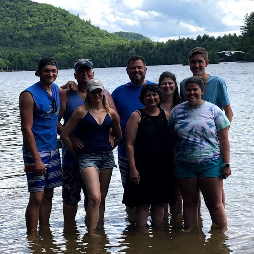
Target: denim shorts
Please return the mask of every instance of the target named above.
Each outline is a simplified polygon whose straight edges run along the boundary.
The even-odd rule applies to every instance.
[[[87,154],[81,154],[79,158],[79,168],[80,172],[85,168],[89,167],[93,167],[97,169],[98,170],[105,169],[109,169],[115,167],[116,167],[113,154],[113,151],[102,151],[104,152],[99,152]]]
[[[183,162],[175,160],[174,161],[174,175],[178,178],[184,179],[191,178],[196,176],[201,177],[209,177],[211,178],[220,177],[222,173],[222,169],[223,165],[222,160],[221,158],[206,162],[196,163]]]
[[[62,173],[60,157],[59,151],[60,150],[57,149],[50,151],[45,151],[39,152],[40,157],[46,168],[46,176],[42,175],[39,175],[34,172],[34,160],[32,156],[29,152],[23,152],[23,157],[27,179],[28,185],[28,191],[31,192],[37,192],[44,191],[44,188],[47,188],[52,189],[56,187],[62,186]]]

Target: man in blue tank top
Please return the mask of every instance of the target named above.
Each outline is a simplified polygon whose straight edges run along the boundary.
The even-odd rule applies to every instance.
[[[85,194],[85,187],[79,172],[79,165],[77,160],[68,150],[64,144],[62,144],[62,156],[63,178],[62,196],[63,200],[63,207],[64,223],[66,228],[73,225],[75,222],[75,218],[77,211],[78,203],[81,199],[81,188]],[[64,125],[65,125],[77,107],[84,104],[86,96],[87,90],[87,82],[94,77],[93,64],[89,59],[80,59],[75,62],[74,69],[74,76],[77,81],[77,89],[76,91],[65,89],[60,89],[60,109],[58,121],[58,133],[60,134]],[[83,142],[77,137],[78,129],[78,125],[72,133],[71,139],[76,148],[83,148]],[[63,126],[60,122],[63,117]]]
[[[28,185],[28,190],[30,194],[29,202],[26,211],[26,222],[28,238],[32,240],[37,238],[37,226],[39,220],[40,226],[48,226],[51,211],[54,188],[62,185],[62,175],[57,138],[57,124],[60,105],[59,92],[58,86],[54,82],[58,73],[58,65],[56,60],[49,57],[45,57],[40,60],[35,75],[40,77],[40,81],[29,87],[21,93],[19,102],[21,121],[21,128],[23,136],[23,156]]]
[[[125,130],[126,124],[131,114],[136,110],[143,107],[142,103],[139,101],[138,97],[143,85],[146,84],[153,84],[153,83],[145,79],[146,71],[147,69],[145,59],[141,56],[136,56],[134,55],[129,58],[126,69],[128,75],[131,81],[127,83],[118,87],[112,92],[112,96],[115,106],[120,117],[120,122],[122,133],[123,138],[121,142],[118,146],[118,163],[121,175],[122,183],[123,187],[125,186],[126,178],[129,172],[128,162],[126,154],[125,143]]]

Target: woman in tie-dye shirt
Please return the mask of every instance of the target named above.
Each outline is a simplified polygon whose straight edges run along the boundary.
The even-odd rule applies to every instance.
[[[178,178],[183,199],[183,207],[184,225],[187,232],[197,225],[198,215],[199,191],[201,190],[207,207],[210,213],[213,223],[217,225],[223,233],[227,230],[227,219],[224,207],[222,201],[222,178],[228,177],[231,173],[229,162],[230,156],[230,152],[228,136],[228,131],[230,123],[224,113],[215,105],[200,99],[203,93],[205,88],[202,80],[197,77],[192,77],[186,80],[185,87],[185,92],[187,101],[176,106],[171,112],[168,123],[174,130],[175,137],[174,148],[174,175]]]

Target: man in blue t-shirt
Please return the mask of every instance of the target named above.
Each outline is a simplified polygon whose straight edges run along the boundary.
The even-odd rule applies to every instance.
[[[144,79],[147,69],[145,60],[142,56],[138,56],[134,55],[129,58],[126,69],[128,75],[131,81],[127,83],[118,87],[113,91],[112,96],[115,106],[120,117],[120,123],[122,131],[123,138],[121,142],[118,146],[118,162],[121,175],[122,183],[123,187],[125,186],[126,178],[129,172],[128,162],[126,154],[125,143],[125,130],[126,124],[131,114],[136,110],[143,107],[142,103],[139,101],[138,97],[142,88],[143,84],[150,84],[154,83]]]
[[[24,90],[20,95],[19,103],[21,122],[21,128],[23,136],[23,156],[28,185],[28,190],[30,194],[29,202],[25,213],[28,238],[33,241],[38,238],[37,233],[38,220],[41,226],[48,226],[51,211],[54,188],[62,185],[62,175],[59,150],[58,151],[57,130],[57,126],[60,103],[58,86],[54,83],[58,74],[58,67],[56,59],[45,57],[40,60],[38,64],[38,68],[35,75],[40,77],[40,81]]]
[[[189,56],[189,63],[190,69],[193,74],[193,76],[197,76],[202,79],[205,85],[205,91],[201,98],[204,100],[210,102],[216,105],[224,111],[230,122],[232,121],[233,114],[229,99],[225,82],[218,76],[214,76],[207,74],[205,69],[209,63],[208,56],[208,52],[204,48],[200,47],[195,47],[190,51]],[[185,101],[185,79],[180,84],[180,94],[181,98]]]

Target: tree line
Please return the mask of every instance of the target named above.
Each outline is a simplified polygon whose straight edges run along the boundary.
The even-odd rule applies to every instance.
[[[143,40],[134,33],[125,34],[121,33],[110,33],[97,27],[92,25],[90,20],[82,20],[77,16],[71,14],[67,11],[60,8],[53,7],[52,5],[36,3],[29,0],[0,0],[0,70],[32,70],[36,69],[39,59],[44,56],[51,56],[57,59],[61,69],[72,68],[75,60],[79,58],[90,58],[94,63],[95,67],[108,67],[125,66],[128,58],[135,54],[144,56],[148,65],[158,65],[187,64],[187,59],[189,51],[196,46],[200,46],[206,48],[209,52],[210,63],[219,63],[218,51],[244,51],[244,54],[234,54],[228,61],[254,61],[254,13],[247,14],[244,18],[244,26],[241,27],[241,35],[231,34],[220,36],[216,38],[205,34],[197,36],[195,39],[191,38],[180,38],[176,40],[169,40],[166,42],[154,42],[147,40]]]

